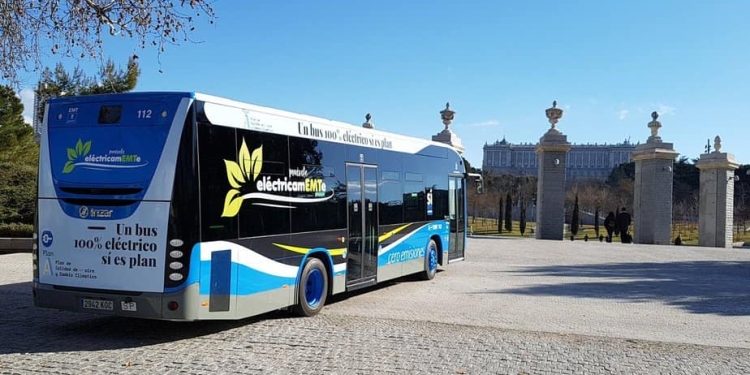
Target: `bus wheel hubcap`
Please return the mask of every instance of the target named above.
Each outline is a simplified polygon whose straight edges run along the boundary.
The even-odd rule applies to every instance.
[[[306,301],[309,306],[313,307],[317,306],[320,302],[323,294],[323,275],[321,271],[316,268],[309,273],[305,287],[305,295]]]

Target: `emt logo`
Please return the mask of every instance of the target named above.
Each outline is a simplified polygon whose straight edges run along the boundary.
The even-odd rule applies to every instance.
[[[289,176],[282,178],[267,176],[261,176],[261,171],[263,164],[263,145],[250,152],[243,137],[238,156],[238,162],[224,159],[229,184],[232,188],[226,193],[222,217],[235,217],[240,210],[244,200],[249,199],[272,201],[278,203],[252,203],[258,205],[282,208],[292,208],[288,203],[312,203],[325,201],[333,197],[333,191],[327,191],[327,187],[322,178],[309,178],[307,169],[289,169]],[[297,197],[277,194],[287,192],[302,194],[311,194],[315,197]],[[254,192],[242,194],[241,190],[246,190],[246,183],[251,190],[254,186]]]
[[[102,170],[114,170],[126,168],[137,168],[145,166],[149,163],[143,160],[139,154],[127,154],[124,149],[109,150],[107,154],[89,154],[92,146],[92,141],[83,142],[80,138],[74,148],[67,148],[67,161],[63,168],[62,173],[70,173],[78,166],[89,169]]]

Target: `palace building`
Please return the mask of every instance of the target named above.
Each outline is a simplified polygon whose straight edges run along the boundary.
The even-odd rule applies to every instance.
[[[631,143],[626,139],[623,143],[615,144],[573,144],[567,155],[567,168],[566,179],[569,181],[581,179],[606,179],[614,167],[624,163],[630,162],[630,157],[636,145]],[[484,144],[483,151],[482,171],[498,174],[525,175],[538,175],[538,160],[535,151],[537,144],[527,143],[515,144],[508,142],[505,138],[492,144]]]

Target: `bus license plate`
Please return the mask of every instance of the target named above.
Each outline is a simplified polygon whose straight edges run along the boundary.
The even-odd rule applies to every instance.
[[[85,309],[101,310],[112,311],[113,309],[113,301],[93,299],[85,299],[85,297],[82,301],[82,307]]]

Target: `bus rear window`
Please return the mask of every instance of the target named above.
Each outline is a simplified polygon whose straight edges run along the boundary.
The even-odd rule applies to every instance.
[[[100,107],[98,119],[98,124],[115,124],[120,122],[122,111],[122,105],[104,105]]]

